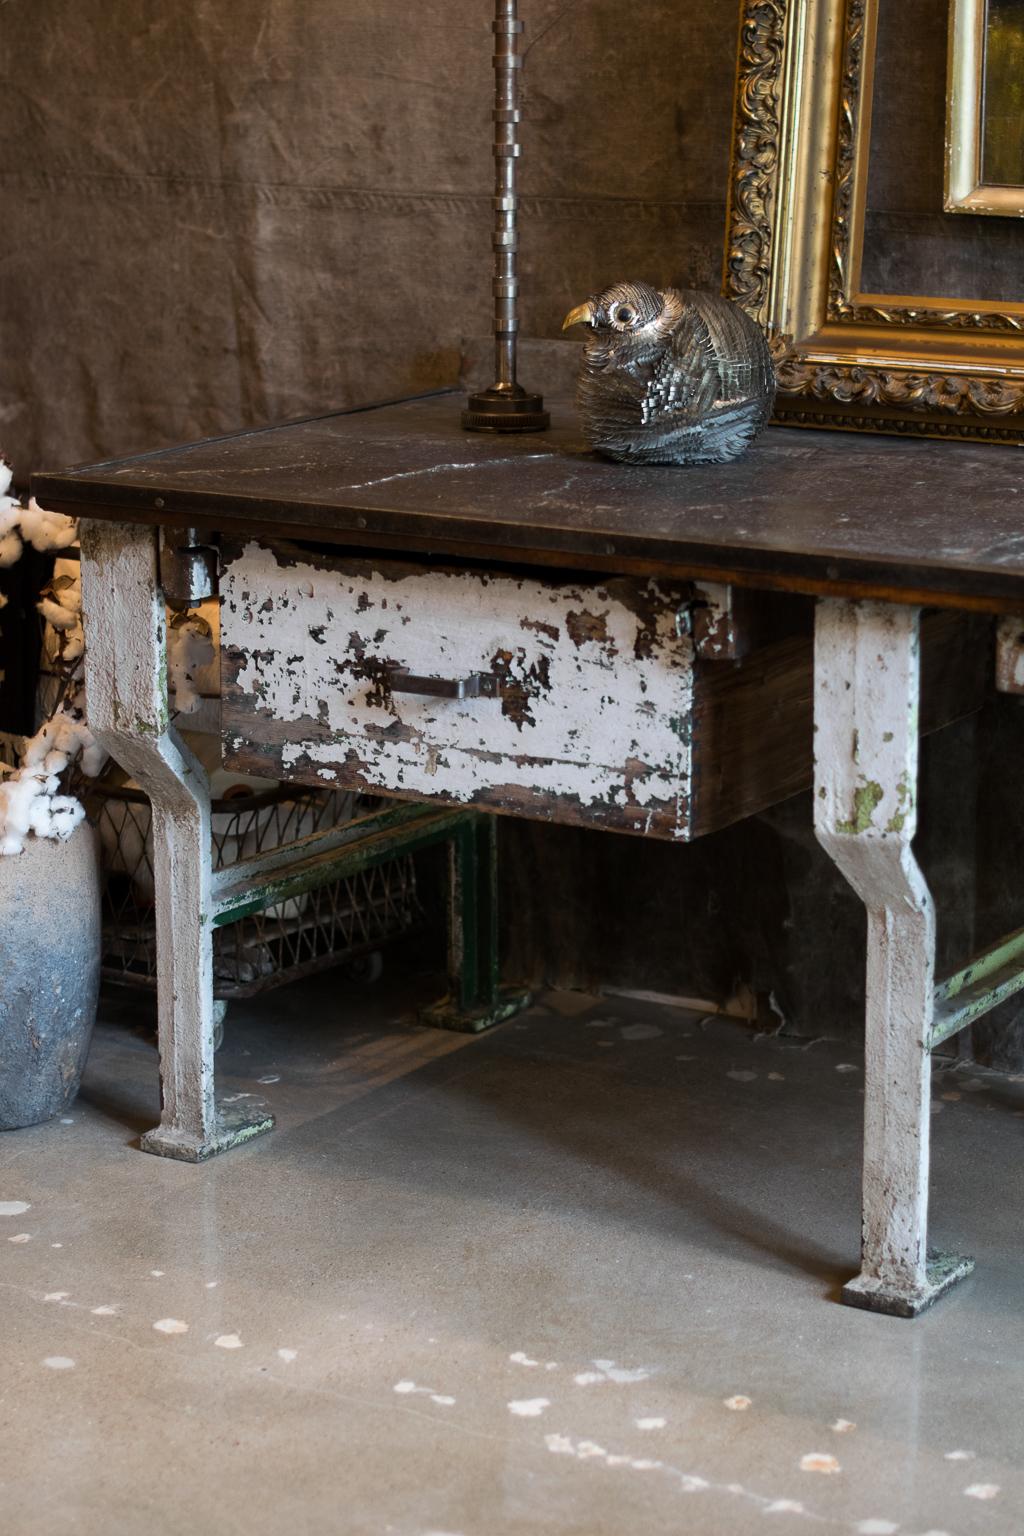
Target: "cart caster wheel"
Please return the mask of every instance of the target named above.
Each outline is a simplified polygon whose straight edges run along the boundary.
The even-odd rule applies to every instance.
[[[223,1047],[225,1032],[225,1020],[229,1003],[224,1000],[214,1000],[213,1007],[213,1021],[214,1025],[213,1042],[214,1053],[218,1052]]]
[[[357,984],[369,986],[380,980],[384,970],[383,956],[380,951],[372,951],[353,960],[346,965],[345,972],[349,980]]]

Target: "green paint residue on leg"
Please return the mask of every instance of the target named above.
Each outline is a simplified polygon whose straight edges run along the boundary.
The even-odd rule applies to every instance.
[[[851,820],[837,822],[837,830],[842,833],[854,835],[866,832],[871,825],[874,812],[884,795],[883,787],[875,781],[869,781],[856,789],[854,796],[854,814]]]
[[[905,825],[907,816],[913,804],[912,788],[909,772],[904,771],[897,786],[896,794],[900,806],[890,819],[885,828],[886,832],[897,833],[901,832]]]

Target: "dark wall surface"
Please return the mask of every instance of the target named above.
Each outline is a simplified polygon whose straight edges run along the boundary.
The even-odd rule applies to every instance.
[[[486,333],[490,315],[491,0],[7,0],[0,4],[1,144],[4,244],[0,306],[0,438],[24,478],[28,472],[456,382],[461,338]],[[721,269],[738,6],[669,0],[521,0],[528,41],[523,220],[524,331],[554,336],[569,306],[625,275],[717,288]],[[504,825],[509,968],[534,978],[723,998],[743,985],[755,989],[804,1034],[855,1032],[861,1025],[864,913],[813,840],[808,796],[685,849],[523,823]],[[1021,706],[1002,699],[982,718],[944,732],[926,746],[921,855],[940,899],[942,948],[953,965],[971,944],[1011,926],[1024,838],[1024,809],[1006,764],[1021,760]],[[1016,1050],[1013,1007],[979,1042],[1005,1062]],[[974,848],[982,855],[982,880],[973,883]]]
[[[459,338],[487,329],[490,313],[492,4],[487,0],[159,0],[8,0],[0,6],[0,162],[4,193],[4,283],[0,306],[0,430],[22,476],[31,469],[132,451],[249,424],[425,389],[457,379]],[[626,275],[718,285],[736,33],[733,8],[645,0],[639,19],[615,0],[522,0],[528,46],[523,212],[524,330],[554,334],[567,309],[595,288]]]

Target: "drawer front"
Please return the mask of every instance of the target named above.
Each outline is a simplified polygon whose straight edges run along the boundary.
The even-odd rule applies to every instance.
[[[678,839],[689,836],[693,651],[688,632],[690,593],[637,578],[581,585],[479,570],[323,555],[253,542],[226,547],[222,580],[223,724],[226,758],[233,767],[295,780],[462,805]],[[448,697],[404,690],[459,688],[479,696]]]

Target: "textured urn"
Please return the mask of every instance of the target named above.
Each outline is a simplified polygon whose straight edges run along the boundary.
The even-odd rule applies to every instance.
[[[0,858],[0,1131],[39,1123],[67,1111],[78,1090],[95,1022],[100,972],[100,885],[93,829],[83,822],[67,842],[29,836],[22,853]]]
[[[767,342],[757,324],[737,305],[714,294],[668,289],[660,291],[642,283],[620,283],[576,308],[566,318],[565,327],[587,326],[577,397],[584,433],[592,448],[613,459],[626,463],[694,465],[728,462],[743,453],[770,419],[776,388],[775,372]]]

